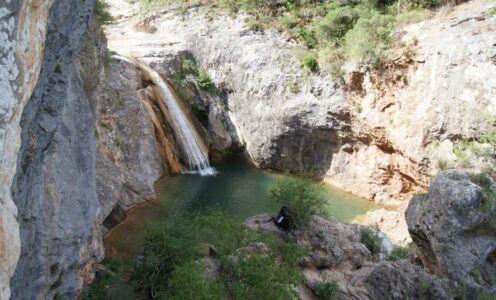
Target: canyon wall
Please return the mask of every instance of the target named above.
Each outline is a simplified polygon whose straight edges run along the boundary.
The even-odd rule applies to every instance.
[[[53,1],[44,1],[32,0],[28,1],[10,0],[0,3],[0,93],[2,97],[0,104],[0,255],[0,299],[8,299],[10,295],[9,281],[14,272],[20,253],[20,247],[19,226],[16,220],[18,211],[11,196],[11,188],[16,170],[17,155],[21,144],[21,132],[20,121],[22,112],[28,101],[35,87],[40,71],[44,48],[48,21],[48,14]]]
[[[0,6],[1,71],[0,89],[4,98],[0,104],[0,147],[1,151],[0,218],[0,299],[72,299],[77,297],[85,284],[91,282],[93,264],[103,258],[103,234],[122,220],[127,210],[154,197],[154,183],[165,172],[154,135],[154,128],[144,103],[138,98],[137,91],[141,78],[136,69],[129,63],[109,59],[101,27],[93,21],[86,34],[93,12],[94,0],[67,1],[63,0],[43,1],[5,1]]]
[[[189,57],[206,70],[219,90],[234,131],[249,156],[258,166],[321,177],[335,185],[379,203],[404,207],[411,194],[426,189],[430,178],[436,169],[437,160],[444,159],[447,153],[453,156],[453,145],[462,138],[479,138],[485,134],[494,135],[495,93],[496,82],[489,74],[496,72],[494,61],[496,40],[494,16],[487,14],[492,5],[487,0],[476,0],[456,7],[447,15],[440,14],[433,19],[405,27],[395,34],[414,51],[410,58],[401,54],[380,72],[373,72],[366,66],[351,64],[347,67],[347,86],[336,84],[324,71],[311,72],[303,68],[298,58],[299,46],[277,30],[253,31],[244,23],[245,16],[227,16],[199,8],[192,8],[183,12],[168,10],[153,13],[141,19],[128,17],[106,28],[111,49],[122,54],[137,56],[147,61],[168,76],[181,72],[178,60]],[[110,1],[121,7],[126,5],[121,1]]]
[[[78,272],[95,257],[102,255],[102,248],[99,244],[98,228],[95,223],[100,212],[95,185],[95,141],[93,131],[93,119],[88,100],[83,91],[81,82],[75,63],[88,22],[92,14],[93,1],[54,1],[48,12],[46,39],[37,41],[41,45],[45,45],[42,58],[34,63],[40,66],[40,73],[32,94],[22,113],[20,124],[21,128],[21,145],[18,155],[16,176],[12,188],[13,199],[17,207],[21,242],[21,252],[11,284],[13,299],[52,298],[57,297],[72,298],[76,296],[81,288],[83,281]],[[20,13],[25,14],[25,7],[19,7]],[[33,7],[37,7],[41,3],[33,3]],[[37,32],[31,32],[29,36],[35,36]]]

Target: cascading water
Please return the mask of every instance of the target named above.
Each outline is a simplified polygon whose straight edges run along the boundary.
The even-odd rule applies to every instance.
[[[188,170],[183,171],[183,173],[196,173],[203,176],[215,175],[216,172],[214,168],[210,167],[207,149],[194,127],[182,109],[175,94],[170,87],[159,74],[146,64],[134,58],[130,59],[143,71],[147,74],[156,86],[158,94],[168,109],[169,114],[173,129],[180,147],[186,157]]]

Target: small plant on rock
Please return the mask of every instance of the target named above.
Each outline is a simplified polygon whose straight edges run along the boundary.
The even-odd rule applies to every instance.
[[[318,64],[317,60],[314,55],[310,54],[308,54],[302,58],[302,64],[311,71],[313,72],[317,70]]]
[[[380,253],[381,249],[381,241],[378,235],[370,229],[366,228],[365,228],[361,230],[361,241],[371,253],[374,256]]]
[[[292,179],[289,179],[278,183],[271,191],[272,198],[280,204],[286,207],[291,221],[291,229],[298,229],[307,226],[312,214],[316,213],[321,214],[325,214],[324,206],[326,201],[322,194],[315,185],[310,182]]]
[[[335,299],[339,291],[339,286],[337,282],[335,281],[331,281],[333,282],[323,282],[318,284],[314,289],[314,293],[318,300],[331,300]]]

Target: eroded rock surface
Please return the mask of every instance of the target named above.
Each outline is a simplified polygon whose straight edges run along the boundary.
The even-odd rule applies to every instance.
[[[182,58],[190,58],[206,69],[215,84],[224,96],[229,117],[240,143],[246,145],[246,152],[258,166],[320,176],[337,186],[380,203],[405,207],[401,200],[408,199],[412,193],[424,190],[442,150],[433,141],[456,141],[461,137],[477,138],[485,134],[493,134],[492,116],[496,111],[494,78],[487,75],[496,72],[492,58],[495,54],[494,16],[486,14],[492,5],[486,0],[476,0],[454,8],[450,14],[404,28],[397,35],[415,48],[417,55],[399,65],[388,66],[382,74],[372,74],[362,66],[350,70],[351,85],[349,89],[337,85],[325,74],[320,72],[308,74],[301,66],[295,54],[300,47],[273,29],[260,32],[249,31],[243,20],[245,16],[232,17],[209,13],[199,8],[189,9],[183,14],[173,10],[156,12],[141,19],[127,18],[106,28],[110,48],[122,54],[131,54],[146,60],[167,75],[177,72]],[[120,0],[110,2],[128,13],[133,10]],[[453,155],[453,146],[447,151]],[[148,30],[135,30],[144,26]],[[463,118],[468,111],[471,117]]]
[[[75,63],[87,25],[92,13],[93,1],[71,1],[57,0],[47,10],[48,16],[46,38],[37,41],[39,47],[44,44],[43,59],[39,62],[40,72],[33,93],[22,113],[21,122],[21,147],[18,154],[16,178],[12,188],[14,201],[19,211],[18,219],[21,239],[21,254],[11,284],[13,299],[29,299],[62,297],[73,298],[78,294],[83,284],[80,270],[103,252],[97,223],[99,208],[95,184],[95,145],[92,115],[89,102],[83,91],[81,82]],[[40,2],[36,1],[28,5],[33,9],[39,8]],[[33,37],[39,34],[35,31],[30,33]]]
[[[344,224],[334,220],[328,220],[313,215],[307,228],[291,233],[280,231],[270,220],[271,214],[262,214],[248,219],[244,222],[250,229],[269,231],[277,234],[280,238],[289,239],[305,247],[308,252],[308,256],[302,257],[299,261],[306,286],[299,288],[301,299],[317,299],[313,293],[320,284],[334,282],[338,284],[336,299],[433,299],[451,299],[447,292],[448,288],[447,282],[429,274],[420,267],[406,260],[390,261],[385,260],[392,248],[392,244],[384,234],[373,229],[360,225]],[[380,252],[373,256],[361,239],[361,230],[368,230],[378,235],[381,243]]]
[[[155,198],[154,183],[164,172],[163,164],[152,121],[145,104],[139,99],[137,90],[141,87],[141,79],[140,72],[129,62],[113,58],[107,49],[105,37],[101,28],[96,22],[92,22],[88,30],[79,59],[80,69],[85,91],[89,97],[95,122],[94,134],[96,141],[96,186],[99,201],[102,207],[105,227],[109,229],[121,222],[127,211],[132,207]]]
[[[470,288],[477,289],[483,289],[492,293],[496,293],[496,204],[496,183],[486,175],[476,175],[459,171],[447,171],[439,174],[431,185],[428,193],[413,197],[406,212],[408,227],[413,240],[419,248],[423,264],[435,274],[448,277],[460,286],[466,285]]]

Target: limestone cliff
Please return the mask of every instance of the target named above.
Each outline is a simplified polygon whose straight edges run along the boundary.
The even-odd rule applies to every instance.
[[[127,210],[140,203],[154,198],[154,182],[162,175],[164,170],[157,143],[154,137],[154,128],[144,104],[138,97],[136,90],[141,85],[139,74],[131,64],[118,61],[111,61],[106,49],[104,37],[99,26],[93,21],[87,33],[87,26],[93,13],[94,0],[70,1],[27,1],[5,1],[0,5],[1,57],[0,89],[5,98],[1,101],[0,120],[1,177],[0,194],[0,299],[31,299],[76,298],[85,284],[92,280],[92,265],[103,257],[102,237],[104,232],[122,220]]]
[[[296,56],[299,46],[275,30],[252,32],[244,22],[245,16],[213,15],[201,8],[192,8],[183,13],[171,9],[153,13],[141,19],[131,16],[132,7],[120,0],[110,1],[127,17],[106,28],[110,48],[123,54],[132,54],[146,60],[167,75],[179,72],[177,60],[191,58],[206,70],[219,90],[234,132],[252,160],[259,166],[318,176],[342,188],[380,203],[404,207],[410,194],[426,189],[430,177],[436,170],[437,161],[445,158],[446,152],[453,156],[454,144],[463,139],[478,139],[485,134],[494,134],[494,115],[496,108],[494,93],[495,79],[488,75],[496,72],[493,60],[495,53],[494,17],[487,13],[492,4],[485,0],[478,0],[456,7],[447,15],[440,14],[433,19],[409,26],[396,33],[404,43],[410,45],[416,54],[403,59],[401,55],[379,72],[371,72],[367,66],[348,67],[348,86],[340,86],[323,72],[310,73],[302,68]]]
[[[14,1],[0,2],[0,93],[2,97],[0,104],[0,197],[0,299],[6,299],[10,296],[9,279],[13,275],[20,252],[19,226],[16,220],[18,211],[11,197],[11,188],[16,168],[17,155],[21,142],[21,134],[20,121],[22,112],[28,101],[35,87],[40,71],[48,25],[48,15],[53,1]]]

